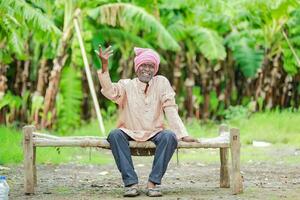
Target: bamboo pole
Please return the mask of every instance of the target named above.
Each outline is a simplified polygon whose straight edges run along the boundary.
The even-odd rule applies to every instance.
[[[24,133],[23,141],[24,159],[24,163],[25,181],[24,186],[25,190],[25,194],[33,194],[34,192],[34,187],[36,183],[36,175],[35,156],[35,149],[33,143],[33,136],[32,134],[35,129],[35,127],[31,125],[29,126],[25,126],[23,129],[23,135]]]
[[[220,170],[220,187],[223,188],[229,188],[230,186],[230,180],[228,166],[228,148],[220,148],[220,163],[221,161]],[[225,125],[221,125],[219,129],[219,135],[222,136],[227,134],[228,136],[228,127]]]
[[[84,62],[84,66],[87,77],[89,87],[92,97],[99,125],[101,131],[103,136],[106,136],[103,121],[100,110],[100,108],[95,91],[95,90],[91,74],[90,70],[86,53],[84,46],[83,40],[81,34],[78,21],[78,17],[80,13],[80,9],[77,9],[75,12],[74,24],[75,26],[76,33],[79,43],[83,60]]]
[[[231,150],[232,168],[232,193],[234,194],[238,194],[243,192],[242,177],[241,178],[240,167],[240,138],[239,129],[233,128],[231,129],[230,130],[230,140]]]

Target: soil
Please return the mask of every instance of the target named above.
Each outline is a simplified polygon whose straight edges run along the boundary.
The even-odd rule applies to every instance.
[[[180,161],[179,166],[174,158],[171,162],[165,175],[161,186],[164,196],[158,199],[174,199],[178,200],[189,199],[259,199],[267,200],[272,199],[291,199],[295,200],[300,199],[300,162],[297,164],[290,164],[259,162],[253,161],[242,165],[241,169],[243,177],[244,193],[237,195],[231,195],[231,188],[219,188],[219,164],[204,164],[197,161]],[[5,170],[11,190],[10,195],[10,200],[22,200],[26,199],[35,200],[70,200],[74,199],[79,200],[110,199],[123,199],[123,187],[121,177],[114,163],[103,165],[87,165],[69,164],[53,165],[45,164],[37,166],[38,183],[35,195],[24,195],[24,178],[22,165],[17,165],[7,166],[10,170]],[[150,171],[153,157],[134,157],[135,168],[139,177],[139,186],[142,194],[134,199],[150,199],[145,195],[146,191],[145,187],[148,175]],[[3,175],[3,170],[0,171]]]

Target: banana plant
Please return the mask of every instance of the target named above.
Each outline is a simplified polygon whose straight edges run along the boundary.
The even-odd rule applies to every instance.
[[[124,3],[109,3],[111,4],[106,4],[90,10],[88,11],[88,15],[95,20],[99,24],[106,24],[115,27],[117,26],[122,27],[126,27],[127,29],[131,29],[143,31],[142,37],[148,34],[157,36],[155,43],[159,45],[161,48],[166,49],[177,51],[181,48],[180,47],[174,38],[170,34],[162,24],[152,15],[146,11],[141,7],[136,6],[132,4]]]
[[[30,70],[31,59],[30,54],[33,38],[37,40],[41,41],[41,35],[43,35],[43,40],[50,38],[58,37],[61,33],[52,20],[47,17],[41,10],[36,8],[34,1],[14,0],[0,0],[0,44],[1,48],[0,57],[0,64],[1,68],[8,68],[8,74],[10,74],[17,71],[16,67],[24,64],[24,70],[20,73],[16,73],[14,79],[21,81],[22,87],[22,95],[24,100],[27,93],[28,74],[34,70]],[[22,109],[26,116],[26,105],[22,103]],[[10,65],[14,60],[18,60],[16,65]],[[7,79],[4,74],[1,74],[2,79]],[[1,88],[7,88],[5,85]],[[20,75],[23,77],[16,77]],[[35,51],[36,54],[38,51]]]
[[[72,0],[63,1],[64,10],[63,33],[58,45],[55,59],[53,61],[53,67],[50,73],[49,83],[46,91],[43,109],[43,116],[41,124],[42,127],[47,127],[53,125],[54,117],[53,113],[55,108],[55,100],[58,92],[60,77],[62,69],[65,64],[68,57],[67,50],[69,46],[68,43],[69,40],[72,36],[72,19],[74,11],[74,5]]]

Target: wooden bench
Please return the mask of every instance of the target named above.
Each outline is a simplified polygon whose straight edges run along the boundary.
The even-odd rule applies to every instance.
[[[25,182],[24,186],[25,190],[25,194],[34,194],[34,187],[37,186],[36,163],[36,147],[95,147],[107,149],[111,148],[105,137],[104,138],[93,136],[72,136],[60,137],[52,135],[39,133],[36,130],[34,126],[30,125],[23,128],[24,138],[23,137],[24,159]],[[220,188],[228,188],[232,185],[232,194],[238,194],[243,192],[242,180],[240,170],[240,140],[239,129],[233,128],[229,130],[226,125],[221,125],[219,129],[219,136],[215,138],[205,139],[199,139],[199,143],[189,143],[180,141],[178,144],[178,148],[220,148]],[[143,142],[130,141],[130,146],[132,155],[153,155],[156,146],[151,141]],[[231,158],[232,163],[231,170],[231,179],[229,175],[228,160],[228,150],[231,150]]]

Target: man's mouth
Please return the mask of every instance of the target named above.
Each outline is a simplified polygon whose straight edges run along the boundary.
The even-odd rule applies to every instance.
[[[151,74],[149,73],[143,72],[142,75],[145,76],[151,76]]]

